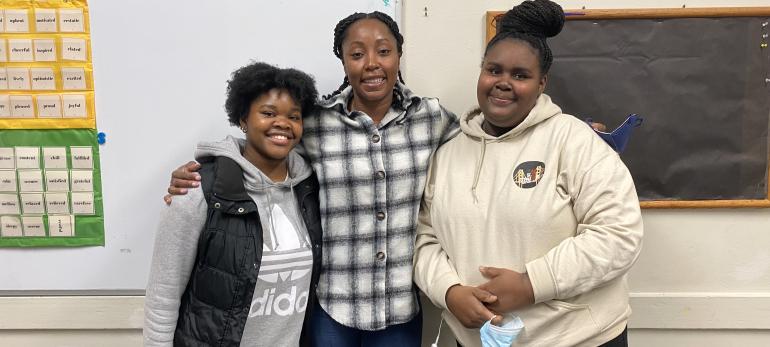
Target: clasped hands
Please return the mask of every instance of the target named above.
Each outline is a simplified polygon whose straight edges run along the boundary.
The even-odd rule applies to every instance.
[[[499,325],[502,321],[502,315],[534,304],[534,295],[531,283],[527,274],[501,268],[487,267],[480,267],[479,271],[488,281],[476,287],[457,284],[448,289],[445,297],[448,308],[457,319],[467,328],[479,328],[488,320],[492,319],[492,324]]]

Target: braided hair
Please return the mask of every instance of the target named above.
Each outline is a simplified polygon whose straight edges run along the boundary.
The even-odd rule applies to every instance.
[[[401,56],[404,39],[399,30],[397,23],[391,17],[384,13],[377,11],[367,13],[354,13],[339,21],[335,27],[334,34],[333,53],[342,61],[344,61],[343,57],[342,44],[346,37],[349,27],[356,22],[363,19],[374,19],[378,20],[387,26],[392,35],[395,37],[398,54]],[[338,89],[331,94],[324,96],[324,99],[329,99],[337,95],[349,85],[349,81],[347,75]],[[398,74],[399,82],[405,83],[399,69]],[[394,96],[398,95],[394,90]]]
[[[485,56],[494,45],[505,39],[518,39],[526,42],[538,51],[539,64],[543,75],[547,74],[553,61],[553,56],[545,38],[556,36],[563,28],[565,16],[561,6],[549,0],[529,0],[523,2],[495,19],[497,27],[496,34],[487,45],[485,52]]]

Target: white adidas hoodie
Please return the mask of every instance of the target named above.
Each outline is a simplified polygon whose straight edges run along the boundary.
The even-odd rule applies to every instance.
[[[630,173],[617,155],[584,122],[562,112],[544,93],[523,122],[497,139],[481,130],[483,115],[471,113],[461,119],[462,133],[441,147],[434,155],[420,211],[415,250],[415,281],[436,305],[444,309],[443,316],[463,347],[481,346],[478,329],[466,329],[446,308],[445,295],[449,287],[456,284],[476,286],[488,281],[479,273],[479,266],[499,267],[528,273],[534,289],[535,304],[517,312],[526,326],[513,346],[597,346],[619,335],[625,328],[630,311],[625,274],[637,259],[641,248],[643,229],[638,199]]]

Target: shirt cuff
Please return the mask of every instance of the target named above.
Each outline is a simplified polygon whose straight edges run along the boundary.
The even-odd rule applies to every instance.
[[[557,294],[557,289],[556,284],[545,258],[538,258],[526,264],[527,273],[531,282],[535,299],[535,303],[545,302],[556,298]]]

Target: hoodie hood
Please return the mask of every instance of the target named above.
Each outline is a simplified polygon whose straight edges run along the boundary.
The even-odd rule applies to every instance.
[[[521,123],[506,133],[498,137],[487,134],[481,127],[484,118],[482,113],[478,108],[466,114],[461,117],[460,125],[461,131],[470,137],[479,140],[483,139],[489,142],[501,141],[518,135],[527,130],[527,129],[561,113],[560,107],[553,103],[548,95],[543,93],[538,98],[534,107]]]
[[[233,160],[240,165],[243,170],[246,189],[250,191],[255,190],[260,191],[270,187],[293,187],[311,175],[312,169],[308,162],[292,149],[287,157],[289,174],[286,180],[282,182],[274,182],[265,175],[242,155],[243,150],[246,144],[246,140],[229,136],[222,140],[213,142],[200,142],[197,146],[195,153],[195,158],[199,159],[204,157],[219,156],[227,157]]]
[[[312,174],[312,166],[294,150],[290,151],[288,157],[288,177],[282,182],[274,182],[249,161],[241,154],[246,144],[246,140],[229,136],[223,140],[214,142],[202,142],[198,144],[195,154],[196,159],[214,156],[222,156],[232,159],[242,167],[244,187],[251,198],[256,204],[263,230],[263,255],[273,252],[290,251],[294,249],[309,247],[310,242],[307,235],[307,231],[301,216],[293,188]]]
[[[520,135],[530,128],[548,119],[561,113],[560,107],[553,103],[548,95],[542,93],[538,98],[534,107],[521,123],[504,134],[498,137],[486,133],[482,128],[482,123],[484,119],[482,112],[478,109],[472,111],[466,114],[461,117],[460,125],[461,131],[470,138],[481,142],[481,151],[479,159],[476,163],[476,168],[471,190],[475,202],[478,202],[477,191],[481,171],[485,160],[487,143],[503,142]]]

